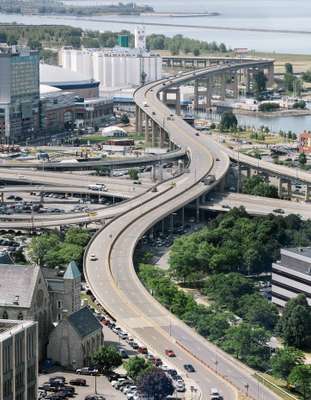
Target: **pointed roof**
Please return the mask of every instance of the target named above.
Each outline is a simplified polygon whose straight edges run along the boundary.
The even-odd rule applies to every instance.
[[[102,331],[102,326],[98,320],[93,314],[87,306],[86,306],[81,309],[73,313],[68,316],[68,321],[78,334],[82,338],[89,335],[98,330]]]
[[[76,279],[81,277],[81,274],[79,270],[75,261],[71,261],[68,265],[65,273],[63,277],[65,279]]]

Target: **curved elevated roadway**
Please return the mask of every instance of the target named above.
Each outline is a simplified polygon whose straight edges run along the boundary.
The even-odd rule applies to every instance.
[[[113,169],[118,169],[135,167],[139,167],[161,163],[165,163],[172,162],[185,157],[186,153],[182,150],[179,150],[166,153],[160,155],[126,158],[116,160],[106,159],[90,161],[72,162],[52,162],[54,161],[46,162],[28,162],[15,160],[13,161],[4,161],[0,163],[0,168],[34,168],[42,170],[68,171],[87,170],[87,169],[91,170],[100,167],[105,167]]]
[[[187,149],[191,161],[189,171],[178,178],[173,183],[166,182],[158,186],[158,192],[149,192],[133,200],[128,202],[128,210],[113,220],[93,238],[85,254],[84,264],[85,276],[92,291],[99,302],[117,319],[118,323],[143,342],[160,356],[165,357],[165,348],[171,348],[176,352],[177,358],[170,362],[181,370],[183,365],[189,362],[195,366],[196,372],[192,377],[200,388],[203,400],[209,398],[210,387],[218,387],[226,399],[234,399],[237,394],[234,386],[245,393],[247,389],[250,397],[258,400],[262,398],[273,400],[277,397],[253,378],[253,372],[202,338],[172,315],[157,302],[152,297],[143,286],[136,275],[133,264],[133,254],[138,241],[148,229],[161,219],[204,194],[223,179],[229,167],[229,158],[223,151],[220,145],[204,135],[197,137],[194,130],[179,117],[168,120],[171,111],[159,100],[159,94],[164,88],[194,79],[192,73],[187,73],[177,78],[151,83],[137,90],[135,94],[135,103],[154,121],[170,135],[170,139],[182,149]],[[206,77],[228,70],[229,66],[219,66],[197,71],[194,75]],[[208,174],[214,175],[217,181],[207,187],[200,181]],[[226,378],[222,379],[211,372],[217,359],[218,372]],[[91,262],[90,254],[95,254],[99,259]],[[255,66],[258,62],[249,64]],[[248,64],[243,63],[243,69]]]

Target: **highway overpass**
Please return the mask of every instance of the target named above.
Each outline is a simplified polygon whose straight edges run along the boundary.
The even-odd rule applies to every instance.
[[[142,130],[142,122],[145,121],[145,134],[149,140],[151,124],[151,140],[155,143],[157,133],[162,141],[164,132],[180,148],[188,151],[190,162],[189,171],[176,179],[171,183],[167,182],[159,185],[157,192],[148,192],[128,202],[128,211],[114,219],[93,238],[85,254],[84,263],[85,276],[92,291],[96,298],[122,326],[135,336],[139,338],[151,349],[165,358],[164,348],[172,348],[178,356],[173,362],[179,370],[187,362],[192,362],[197,370],[193,377],[201,389],[203,399],[209,398],[210,387],[217,386],[227,400],[236,398],[235,388],[255,399],[265,398],[270,400],[279,398],[253,378],[253,371],[243,365],[205,340],[162,307],[145,289],[136,275],[133,263],[133,252],[138,241],[148,229],[161,219],[210,191],[218,184],[222,183],[229,167],[229,158],[220,145],[205,135],[197,136],[195,130],[177,116],[172,117],[171,112],[160,100],[163,90],[201,78],[205,79],[241,68],[258,68],[262,64],[253,62],[226,66],[212,67],[194,72],[182,74],[177,77],[148,84],[135,92],[135,101],[137,105],[137,126]],[[201,181],[208,175],[215,177],[215,182],[206,185]],[[98,261],[91,261],[90,254],[96,254]],[[212,372],[216,359],[218,375]]]
[[[286,215],[295,214],[299,215],[303,220],[311,219],[311,205],[307,203],[268,198],[237,193],[212,193],[208,198],[207,202],[200,205],[200,209],[203,210],[219,212],[226,212],[235,207],[239,207],[243,206],[249,215],[258,216],[272,214],[286,216]]]
[[[59,162],[47,161],[43,162],[23,161],[13,160],[0,162],[0,168],[23,168],[57,171],[69,171],[92,170],[99,168],[106,168],[111,170],[132,168],[135,167],[141,167],[158,164],[163,164],[176,161],[185,158],[186,154],[184,150],[178,150],[162,154],[128,158],[124,157],[119,159],[107,159],[103,158],[102,160],[73,162]]]

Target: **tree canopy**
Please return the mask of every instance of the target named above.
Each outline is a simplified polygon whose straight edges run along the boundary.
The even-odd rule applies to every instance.
[[[51,268],[58,266],[63,266],[67,264],[71,261],[76,261],[80,265],[81,265],[84,248],[90,239],[90,234],[87,230],[78,228],[71,228],[63,235],[57,232],[45,233],[39,236],[33,237],[28,247],[29,254],[33,262],[41,266],[45,266]]]
[[[99,350],[95,353],[93,355],[93,360],[96,365],[98,369],[102,370],[105,375],[113,369],[116,368],[121,365],[122,365],[122,357],[114,346],[104,346]]]
[[[159,400],[166,399],[166,397],[173,394],[175,390],[171,379],[165,374],[165,372],[157,368],[153,368],[149,370],[141,376],[138,382],[138,390],[140,394],[148,398],[152,398],[154,400]]]
[[[283,312],[282,317],[279,324],[280,331],[283,338],[286,344],[293,347],[302,348],[310,346],[311,342],[311,308],[308,304],[305,294],[299,294],[298,296],[288,301]]]
[[[231,131],[236,131],[238,123],[236,116],[230,111],[226,111],[221,115],[221,119],[219,127],[221,131],[226,132]]]
[[[275,355],[272,357],[271,362],[272,371],[274,375],[285,380],[287,380],[293,368],[304,363],[304,354],[302,351],[292,347],[285,347],[277,350]]]
[[[264,180],[265,179],[258,175],[256,175],[243,179],[242,190],[242,192],[247,194],[272,198],[278,198],[278,191],[276,187],[264,181]]]

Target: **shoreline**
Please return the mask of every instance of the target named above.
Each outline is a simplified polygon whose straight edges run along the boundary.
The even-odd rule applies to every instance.
[[[294,109],[296,110],[281,110],[269,112],[253,111],[245,110],[238,108],[233,108],[233,112],[238,115],[243,115],[257,117],[271,118],[286,117],[291,117],[310,116],[311,114],[311,109],[300,110]]]

